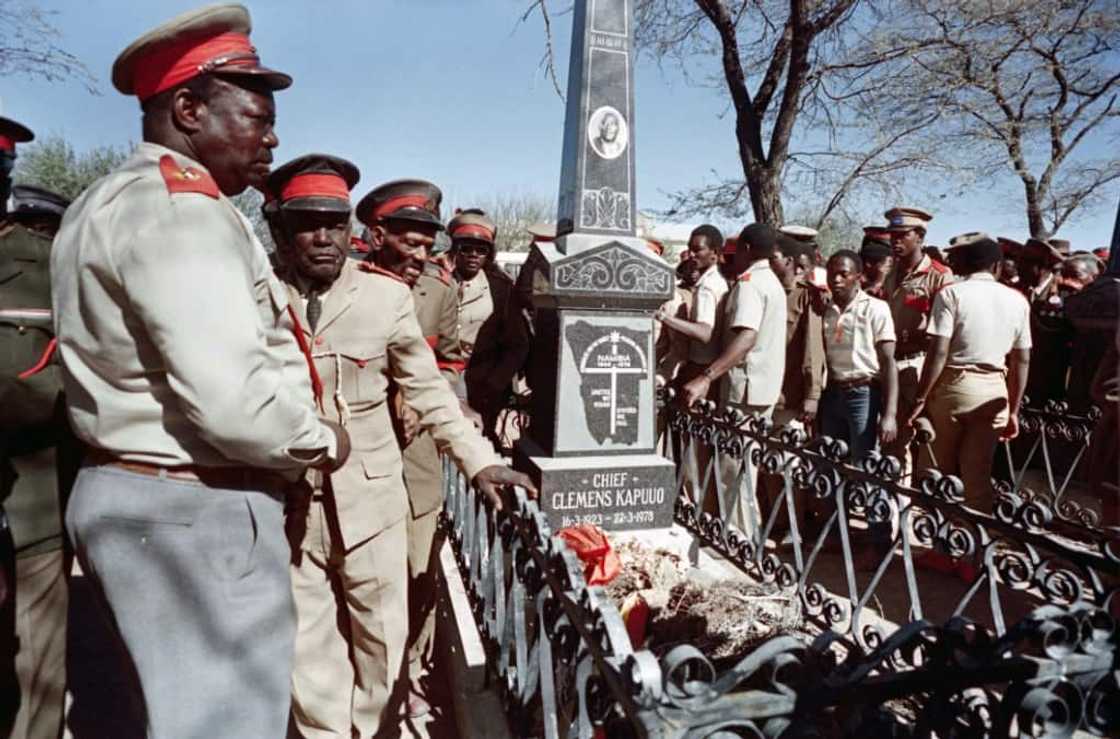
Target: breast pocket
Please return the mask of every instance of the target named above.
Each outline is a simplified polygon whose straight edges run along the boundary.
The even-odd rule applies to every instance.
[[[339,351],[339,368],[342,393],[349,400],[364,402],[383,400],[385,393],[384,371],[386,364],[386,354],[385,347],[371,344],[357,347],[352,346]]]

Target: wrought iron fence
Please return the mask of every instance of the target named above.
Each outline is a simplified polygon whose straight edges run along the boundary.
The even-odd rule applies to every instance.
[[[688,412],[670,407],[664,449],[679,461],[677,521],[753,581],[773,583],[798,600],[816,636],[779,635],[758,646],[721,674],[696,646],[679,645],[662,654],[632,647],[622,619],[601,588],[586,586],[579,560],[548,527],[536,503],[518,489],[503,512],[493,513],[452,465],[446,466],[446,525],[514,731],[518,736],[647,736],[651,737],[912,735],[917,736],[1066,736],[1078,728],[1102,736],[1120,732],[1120,661],[1116,625],[1120,563],[1116,541],[1105,538],[1069,540],[1054,535],[1007,495],[992,516],[964,507],[960,480],[932,473],[915,487],[901,485],[898,461],[873,455],[859,468],[846,464],[844,444],[788,429],[775,437],[766,422],[707,411]],[[779,481],[778,496],[768,513],[748,511],[749,533],[730,525],[730,512],[705,512],[705,498],[736,498],[752,485],[748,461]],[[921,551],[933,549],[972,564],[965,580],[919,568]],[[856,549],[868,526],[892,528],[887,547],[861,573]],[[806,512],[816,514],[806,532]]]
[[[1006,473],[995,481],[1000,494],[1013,496],[1023,507],[1023,514],[1039,525],[1045,524],[1078,537],[1095,537],[1092,530],[1100,528],[1101,518],[1098,510],[1069,494],[1071,490],[1084,476],[1083,463],[1088,454],[1094,429],[1101,416],[1100,410],[1094,407],[1075,414],[1063,401],[1048,401],[1043,407],[1023,406],[1020,417],[1021,424],[1019,439],[1002,443],[1000,462],[1006,463]],[[1028,476],[1032,469],[1036,471],[1042,485],[1028,486]]]

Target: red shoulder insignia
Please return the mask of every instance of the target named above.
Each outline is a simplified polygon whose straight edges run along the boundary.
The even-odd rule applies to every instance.
[[[946,265],[936,260],[931,259],[931,266],[933,271],[937,272],[941,274],[952,274],[952,270]]]
[[[751,272],[744,272],[739,276],[738,281],[743,282],[749,282],[751,279]]]
[[[390,278],[407,286],[407,282],[398,275],[379,266],[370,262],[362,261],[357,263],[357,268],[361,271],[372,274],[378,274]]]
[[[183,193],[196,193],[203,194],[214,199],[219,199],[220,193],[217,184],[209,174],[193,167],[180,167],[171,155],[165,154],[160,158],[159,169],[170,194]]]

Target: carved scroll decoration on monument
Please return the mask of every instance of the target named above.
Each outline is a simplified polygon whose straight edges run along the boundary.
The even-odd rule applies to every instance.
[[[667,270],[663,266],[635,255],[634,252],[619,245],[609,245],[604,249],[596,250],[560,264],[556,267],[553,286],[558,291],[588,291],[632,294],[637,293],[664,294],[669,292],[671,271]]]

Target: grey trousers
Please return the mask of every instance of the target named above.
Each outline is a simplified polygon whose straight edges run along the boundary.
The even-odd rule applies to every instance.
[[[143,475],[108,466],[82,468],[66,512],[66,524],[84,572],[99,593],[138,675],[150,739],[211,739],[219,737],[274,739],[285,736],[288,721],[295,621],[289,574],[289,552],[283,526],[283,503],[276,495],[263,492],[214,489],[201,484]]]

